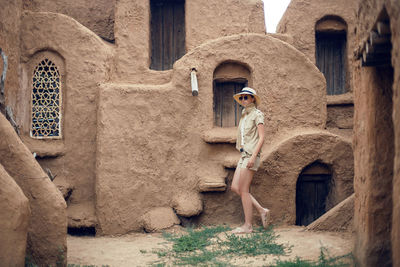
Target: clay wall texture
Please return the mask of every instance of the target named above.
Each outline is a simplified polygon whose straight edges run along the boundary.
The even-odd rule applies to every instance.
[[[121,83],[126,82],[137,84],[162,84],[171,81],[172,71],[155,71],[149,69],[151,48],[150,43],[150,1],[144,0],[135,1],[121,0],[116,4],[115,25],[116,49],[115,64],[115,69],[112,76],[112,81],[117,81]],[[265,30],[263,4],[261,0],[234,1],[225,0],[221,1],[208,1],[206,6],[203,1],[189,0],[185,0],[185,9],[186,47],[186,52],[190,52],[194,48],[210,40],[225,36],[244,33],[257,33],[264,34]]]
[[[59,0],[55,1],[51,0],[30,0],[26,1],[23,1],[23,9],[28,11],[37,12],[50,12],[63,14],[73,18],[83,25],[85,26],[102,38],[110,42],[114,42],[115,38],[114,35],[114,18],[115,0],[93,0],[89,1],[85,0],[76,0],[72,1],[66,0]]]
[[[316,59],[316,39],[315,35],[317,25],[321,19],[329,18],[342,20],[344,21],[347,34],[347,44],[346,51],[347,53],[345,65],[346,73],[345,86],[347,93],[340,95],[327,95],[327,111],[328,115],[327,122],[327,129],[334,134],[338,134],[350,141],[352,137],[353,119],[354,106],[351,91],[353,91],[351,81],[352,73],[351,68],[353,60],[355,19],[354,14],[358,4],[357,0],[346,1],[342,0],[327,1],[319,0],[292,0],[279,23],[277,27],[277,33],[286,36],[290,36],[290,43],[302,52],[315,63]],[[321,25],[326,29],[342,29],[339,26],[328,21],[324,21]]]
[[[216,68],[222,63],[231,61],[246,66],[251,72],[252,87],[257,88],[263,103],[259,108],[266,114],[266,140],[264,160],[281,166],[275,170],[280,186],[271,187],[273,175],[261,171],[257,176],[263,186],[255,185],[260,190],[255,194],[264,203],[271,205],[276,222],[293,224],[295,219],[295,187],[298,175],[305,166],[319,159],[333,167],[338,174],[338,189],[332,204],[336,204],[352,193],[352,166],[346,163],[351,161],[351,145],[337,136],[324,131],[326,115],[325,88],[323,76],[309,60],[290,45],[271,37],[257,34],[245,34],[220,38],[206,43],[193,50],[175,63],[171,82],[163,85],[127,84],[110,83],[102,86],[99,97],[96,201],[100,231],[106,235],[141,229],[141,216],[148,210],[155,209],[159,206],[172,206],[172,196],[186,191],[196,195],[201,184],[224,183],[228,175],[226,167],[232,168],[239,156],[229,138],[236,135],[236,128],[220,130],[213,126],[213,75]],[[197,221],[203,223],[215,223],[212,218],[218,218],[225,222],[232,222],[230,213],[240,211],[240,202],[233,205],[220,205],[222,201],[232,198],[230,190],[225,192],[204,194],[205,208]],[[339,151],[330,156],[324,148],[316,154],[309,150],[299,153],[288,144],[301,142],[300,147],[306,146],[317,136],[316,147],[326,146],[326,150]],[[279,164],[281,157],[273,157],[274,148],[281,153],[297,159],[302,155],[307,155],[295,168],[291,162],[286,168]],[[190,87],[190,68],[197,68],[199,88],[199,96],[193,98]],[[291,189],[287,191],[290,201],[270,201],[279,198],[285,185]],[[207,198],[215,195],[220,207],[216,213]],[[314,129],[313,135],[307,135],[307,128]],[[302,134],[306,135],[302,141],[294,141]],[[264,170],[271,169],[265,164]],[[120,103],[117,110],[115,103]],[[211,213],[217,216],[207,216]]]
[[[1,196],[7,198],[1,203],[6,206],[2,210],[2,216],[7,216],[7,221],[2,220],[2,230],[1,237],[7,239],[0,243],[4,246],[1,250],[1,263],[10,266],[23,266],[26,256],[38,265],[53,265],[57,263],[63,264],[66,254],[66,205],[60,193],[33,157],[31,152],[21,141],[9,122],[0,113],[0,163],[2,170],[2,178],[5,183],[1,187],[4,191]],[[20,49],[21,44],[20,39],[22,7],[22,1],[3,1],[0,13],[0,46],[8,58],[8,65],[5,83],[5,105],[10,107],[15,116],[17,120],[17,107],[19,103],[21,69],[20,58],[21,54]]]
[[[30,215],[29,202],[27,198],[11,176],[7,173],[2,165],[0,165],[0,211],[1,209],[0,218],[0,261],[3,266],[24,266],[25,262],[25,257],[27,237],[28,228]]]
[[[292,36],[293,40],[293,46],[302,52],[314,62],[315,62],[315,35],[316,25],[318,21],[327,16],[336,16],[341,18],[347,23],[347,42],[349,46],[347,50],[349,60],[352,60],[354,35],[353,35],[355,20],[354,13],[358,5],[358,0],[336,0],[332,1],[316,0],[292,0],[279,23],[277,27],[277,33],[286,34]]]
[[[271,206],[274,223],[294,224],[296,181],[303,168],[317,160],[332,167],[335,184],[332,188],[328,207],[332,207],[351,194],[353,172],[351,146],[348,140],[326,131],[327,105],[325,80],[310,58],[283,40],[294,40],[290,35],[265,35],[262,1],[208,1],[206,6],[201,1],[187,0],[185,6],[186,54],[176,62],[171,70],[155,71],[150,69],[150,9],[148,0],[129,1],[121,0],[115,3],[114,45],[100,39],[97,21],[102,21],[109,16],[111,3],[104,7],[104,14],[93,11],[93,21],[84,20],[83,11],[91,10],[94,1],[69,3],[61,1],[31,1],[25,3],[20,26],[20,54],[18,84],[9,95],[15,97],[14,107],[23,140],[45,170],[49,169],[56,177],[54,183],[60,188],[72,190],[71,196],[66,195],[68,206],[68,226],[73,227],[96,227],[98,234],[119,234],[142,229],[155,230],[154,222],[166,215],[172,224],[179,223],[176,214],[185,217],[200,215],[194,219],[203,224],[214,223],[213,217],[227,223],[236,222],[231,213],[242,209],[238,197],[228,205],[218,207],[214,205],[233,198],[230,190],[225,190],[239,156],[235,148],[236,128],[215,128],[213,109],[213,81],[221,75],[227,78],[244,73],[251,87],[256,89],[262,100],[261,110],[266,115],[266,134],[262,169],[255,178],[255,194],[262,203]],[[34,139],[29,136],[32,77],[35,66],[45,57],[56,64],[61,76],[62,139]],[[192,96],[190,85],[190,73],[193,68],[197,70],[199,96]],[[241,67],[228,74],[215,71],[224,64]],[[218,193],[201,193],[220,190]]]
[[[6,105],[14,109],[17,99],[17,89],[19,86],[19,80],[18,78],[20,74],[19,65],[20,49],[19,51],[20,41],[19,37],[20,29],[20,19],[22,12],[22,0],[18,0],[16,1],[3,1],[1,10],[0,11],[0,47],[8,58],[8,68],[4,87],[5,91]],[[0,70],[3,71],[3,60],[0,59]]]
[[[356,232],[355,255],[357,262],[360,266],[400,266],[400,219],[399,188],[400,150],[399,142],[400,134],[399,112],[400,66],[400,59],[399,55],[400,47],[399,35],[400,25],[400,3],[396,1],[369,1],[361,1],[357,14],[356,45],[361,46],[379,19],[382,10],[386,9],[390,21],[392,48],[392,68],[372,67],[360,67],[359,62],[355,63],[354,70],[355,125],[354,139],[355,165],[355,228]]]
[[[300,173],[304,167],[316,161],[322,162],[331,167],[334,171],[332,179],[335,185],[331,189],[331,194],[327,202],[328,210],[353,193],[353,166],[347,162],[353,162],[351,143],[338,136],[323,130],[294,128],[289,130],[286,134],[266,143],[263,148],[261,169],[255,174],[252,184],[251,192],[262,204],[270,208],[273,223],[281,225],[287,224],[292,225],[296,223],[296,183]],[[205,224],[217,224],[221,221],[239,224],[243,220],[239,215],[241,204],[240,199],[228,189],[225,194],[212,192],[204,193],[204,210],[194,222]],[[233,168],[227,179],[228,186],[232,182]],[[231,167],[236,166],[237,156]],[[255,213],[255,218],[259,217]]]
[[[67,231],[66,208],[66,204],[61,194],[54,185],[35,159],[30,151],[22,142],[10,124],[2,114],[0,114],[0,163],[6,171],[15,181],[29,200],[31,215],[29,219],[29,224],[27,242],[26,246],[27,250],[27,256],[33,263],[43,266],[59,264],[63,264],[66,259],[67,250],[66,237]],[[22,248],[16,248],[17,251]]]
[[[75,221],[84,226],[91,226],[95,224],[94,200],[96,137],[96,115],[98,83],[108,80],[111,65],[109,61],[112,53],[110,46],[93,33],[73,19],[61,14],[42,12],[35,13],[27,12],[22,16],[21,39],[21,56],[22,74],[20,78],[21,85],[18,91],[19,99],[16,112],[21,130],[21,136],[32,152],[36,153],[39,161],[44,169],[49,168],[56,177],[54,181],[57,185],[72,188],[72,193],[68,200],[68,212],[70,225],[74,225]],[[61,89],[62,101],[61,105],[62,123],[62,139],[34,139],[30,137],[30,110],[31,94],[33,71],[39,62],[46,58],[51,60],[56,64],[61,76]],[[78,204],[82,207],[78,209],[73,207]]]
[[[73,190],[68,199],[69,226],[73,227],[86,226],[94,226],[96,222],[94,203],[95,199],[96,119],[98,84],[117,79],[119,83],[128,82],[136,82],[140,84],[157,84],[168,83],[171,78],[172,70],[163,72],[149,70],[149,25],[150,21],[149,1],[117,1],[119,3],[91,1],[69,3],[65,1],[29,1],[23,3],[25,12],[22,20],[21,73],[19,79],[20,86],[13,89],[16,116],[22,132],[22,138],[32,151],[38,155],[38,160],[44,169],[48,169],[56,176],[55,183],[66,191]],[[242,32],[265,32],[262,1],[240,1],[233,8],[228,1],[217,3],[210,3],[215,8],[209,9],[197,1],[186,1],[186,45],[188,50],[206,40]],[[36,140],[29,137],[30,117],[29,104],[33,70],[40,61],[45,58],[52,60],[60,71],[62,83],[62,139],[54,140]],[[116,45],[106,44],[96,34],[104,38],[109,29],[101,27],[114,10],[116,15],[115,33]],[[211,31],[209,25],[209,19],[220,21]],[[231,24],[230,14],[235,22]]]

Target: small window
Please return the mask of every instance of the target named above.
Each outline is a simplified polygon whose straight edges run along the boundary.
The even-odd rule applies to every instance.
[[[233,98],[233,95],[241,91],[241,89],[247,85],[247,81],[240,82],[232,81],[222,82],[214,81],[214,121],[216,126],[223,127],[231,127],[238,126],[239,121],[241,116],[242,108]]]
[[[346,35],[347,24],[340,18],[336,17],[331,18],[329,17],[321,20],[316,24],[316,33],[315,37],[316,45],[316,64],[320,71],[324,74],[326,81],[328,95],[336,95],[346,93],[346,42],[347,44]]]
[[[185,0],[150,0],[151,12],[151,64],[150,68],[156,70],[164,70],[171,69],[175,61],[182,57],[185,53]]]
[[[31,128],[31,137],[38,138],[53,138],[61,136],[60,130],[61,110],[61,80],[59,71],[53,62],[48,59],[43,59],[36,67],[34,71],[32,83]]]

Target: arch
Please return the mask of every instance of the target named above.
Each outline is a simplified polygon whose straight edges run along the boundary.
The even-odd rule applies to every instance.
[[[326,15],[317,21],[315,25],[315,31],[318,32],[347,32],[348,27],[346,22],[342,17],[334,15]]]
[[[328,166],[332,173],[332,180],[330,193],[326,208],[327,211],[353,193],[353,183],[354,169],[352,145],[349,141],[345,140],[341,137],[322,130],[307,130],[295,129],[283,138],[271,141],[272,146],[262,154],[262,162],[259,171],[255,174],[253,192],[256,198],[267,207],[271,207],[274,223],[295,224],[296,220],[296,185],[300,174],[307,169],[306,167],[315,162],[320,162]]]
[[[251,80],[248,85],[256,89],[262,103],[261,110],[271,118],[269,130],[273,131],[277,128],[296,127],[325,127],[326,119],[326,93],[324,77],[314,64],[302,53],[289,44],[267,35],[253,34],[241,34],[221,38],[206,42],[189,52],[174,64],[173,84],[184,86],[187,82],[188,69],[196,68],[198,72],[198,81],[200,88],[199,95],[208,100],[200,107],[206,119],[208,128],[214,127],[213,106],[213,81],[215,69],[224,62],[236,62],[248,68],[251,73]]]
[[[225,61],[218,65],[215,69],[213,75],[213,80],[224,81],[244,80],[248,81],[250,87],[252,85],[252,81],[251,72],[250,68],[245,64],[240,62],[234,61]]]
[[[34,138],[61,138],[61,92],[62,82],[60,73],[55,63],[46,57],[37,64],[33,72],[31,99],[31,122],[30,135]]]
[[[247,66],[241,63],[233,61],[225,61],[216,67],[213,73],[213,100],[214,122],[215,126],[226,127],[232,127],[238,125],[240,118],[242,109],[240,105],[233,100],[232,96],[240,91],[242,88],[251,84],[251,72]]]

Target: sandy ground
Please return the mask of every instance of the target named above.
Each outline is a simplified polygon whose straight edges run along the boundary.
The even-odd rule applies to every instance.
[[[108,265],[114,267],[149,266],[158,260],[158,256],[150,251],[157,249],[164,249],[172,245],[164,239],[160,233],[145,234],[143,233],[134,233],[129,235],[110,237],[84,237],[68,236],[68,264],[91,265],[98,265],[96,266]],[[313,260],[317,260],[320,253],[320,248],[323,247],[327,248],[330,256],[340,256],[351,252],[353,244],[353,240],[351,235],[347,233],[317,232],[304,231],[303,227],[293,227],[275,228],[275,232],[279,235],[277,243],[286,244],[292,247],[287,256],[280,256],[280,260],[293,259],[297,256],[303,259]],[[279,258],[269,255],[241,258],[237,257],[230,260],[230,263],[240,266],[267,266]]]

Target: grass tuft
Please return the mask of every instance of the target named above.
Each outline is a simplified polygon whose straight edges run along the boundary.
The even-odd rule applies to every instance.
[[[248,235],[241,236],[233,234],[227,234],[227,240],[219,243],[221,246],[226,247],[224,254],[246,255],[250,256],[254,256],[267,254],[276,255],[285,255],[285,245],[276,244],[275,241],[277,237],[271,227],[266,230],[260,228],[253,232],[252,234]]]
[[[329,256],[327,249],[325,247],[321,247],[320,252],[319,258],[317,261],[313,261],[303,260],[297,256],[295,260],[282,261],[278,260],[272,267],[348,267],[353,265],[353,257],[351,253],[342,256],[334,257]]]
[[[164,238],[173,243],[171,248],[151,251],[159,256],[159,261],[155,262],[152,266],[215,266],[220,267],[233,266],[230,260],[236,256],[243,256],[241,257],[264,255],[284,255],[291,251],[291,246],[276,243],[277,236],[274,232],[272,227],[267,229],[259,228],[255,230],[252,234],[242,235],[237,235],[229,233],[230,228],[225,226],[219,226],[210,228],[204,227],[199,230],[187,229],[187,233],[180,235],[176,235],[164,233]],[[322,247],[318,261],[309,261],[299,258],[285,261],[277,260],[273,267],[340,267],[351,266],[352,258],[351,254],[338,257],[330,257],[326,248]],[[225,232],[224,238],[218,234]]]
[[[197,230],[190,229],[192,228],[187,229],[188,234],[176,237],[170,234],[164,234],[164,237],[168,240],[173,242],[173,251],[177,253],[185,252],[189,252],[199,250],[205,247],[210,245],[210,239],[214,237],[216,234],[230,230],[230,228],[223,226],[218,226],[211,228],[203,227],[202,230]]]
[[[231,228],[224,226],[217,226],[212,228],[204,227],[200,230],[187,229],[187,233],[177,236],[170,234],[164,234],[164,238],[173,243],[171,250],[164,250],[152,251],[160,257],[174,265],[211,266],[231,266],[233,265],[221,260],[222,259],[228,260],[234,255],[239,255],[252,256],[269,254],[278,255],[285,255],[285,246],[274,243],[277,237],[274,233],[271,228],[267,230],[260,228],[253,233],[246,236],[238,236],[234,234],[226,233]],[[222,239],[216,235],[225,232],[225,237]],[[157,263],[166,265],[165,260]]]

